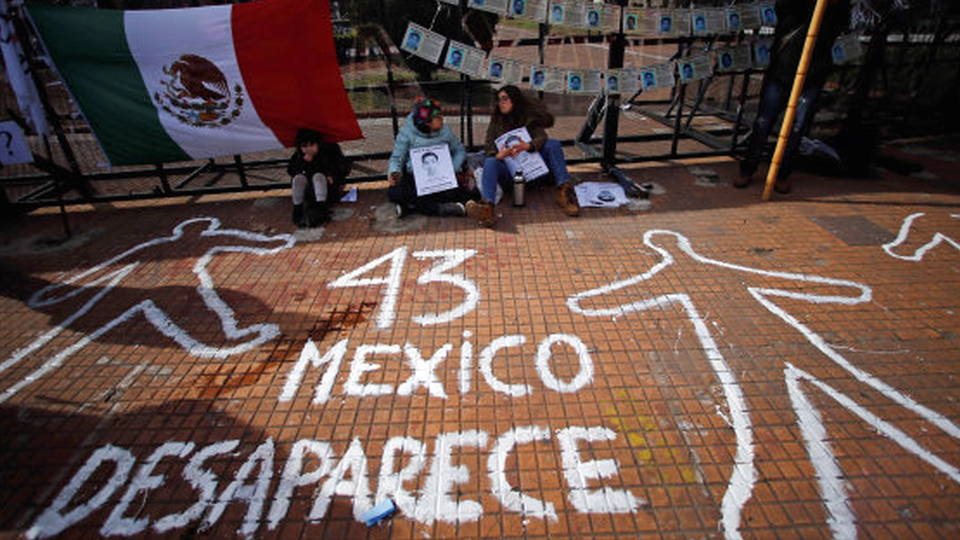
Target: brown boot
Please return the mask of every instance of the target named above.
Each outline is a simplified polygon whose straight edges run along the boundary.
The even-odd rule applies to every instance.
[[[556,198],[557,203],[567,215],[573,217],[579,215],[580,209],[577,199],[576,193],[574,192],[573,188],[568,182],[557,187]]]
[[[496,222],[496,216],[493,203],[485,200],[477,201],[471,200],[466,203],[465,208],[467,216],[478,220],[479,224],[484,227],[491,228],[495,226]]]

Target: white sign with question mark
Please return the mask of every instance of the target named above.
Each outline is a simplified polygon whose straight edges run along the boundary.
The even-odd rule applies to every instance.
[[[22,131],[18,124],[13,121],[0,122],[0,164],[5,165],[24,163],[28,163],[33,161],[33,156]]]

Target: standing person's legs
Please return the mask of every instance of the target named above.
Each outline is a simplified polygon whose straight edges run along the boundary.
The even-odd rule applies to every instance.
[[[540,154],[554,178],[557,187],[556,198],[557,203],[568,216],[578,216],[580,211],[575,192],[571,189],[570,178],[561,144],[556,139],[548,139],[541,149]]]
[[[782,156],[780,167],[778,171],[775,188],[779,193],[788,193],[791,188],[789,177],[792,172],[793,161],[802,139],[809,129],[815,111],[816,103],[821,90],[820,86],[803,89],[797,104],[795,119],[788,140],[787,145]]]
[[[734,182],[734,187],[746,187],[751,182],[752,176],[757,169],[771,132],[780,114],[784,108],[788,97],[787,90],[780,82],[771,79],[765,81],[761,94],[757,115],[754,121],[746,155],[744,160],[740,162],[740,178]]]

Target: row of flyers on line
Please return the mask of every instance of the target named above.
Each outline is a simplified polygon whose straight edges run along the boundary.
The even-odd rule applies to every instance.
[[[776,26],[777,18],[774,2],[752,2],[724,7],[682,8],[623,8],[619,5],[594,3],[586,0],[467,0],[467,7],[514,18],[520,18],[553,25],[604,31],[620,31],[622,22],[623,32],[652,35],[708,35],[738,32],[742,30]],[[459,0],[438,0],[438,2],[459,6]]]
[[[488,57],[483,50],[445,37],[414,23],[409,23],[401,48],[434,63],[438,63],[443,56],[442,67],[479,79],[485,79],[498,83],[520,85],[526,78],[531,88],[547,92],[592,94],[604,89],[610,92],[634,93],[638,91],[673,87],[677,82],[686,83],[710,77],[716,72],[736,72],[751,69],[765,69],[770,64],[772,39],[765,38],[727,47],[722,47],[705,54],[696,54],[673,61],[641,67],[613,70],[568,69],[537,64],[530,64],[495,54]],[[851,34],[839,37],[831,49],[835,64],[843,64],[861,56],[863,52],[858,35]]]

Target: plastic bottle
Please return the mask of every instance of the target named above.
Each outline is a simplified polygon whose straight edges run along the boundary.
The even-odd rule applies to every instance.
[[[513,206],[518,207],[525,206],[525,180],[522,171],[518,169],[513,176]]]

